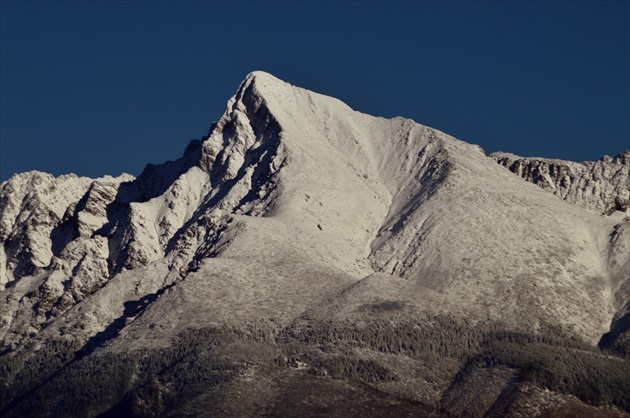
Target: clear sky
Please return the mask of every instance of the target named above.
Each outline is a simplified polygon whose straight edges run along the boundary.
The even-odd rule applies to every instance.
[[[247,73],[261,69],[293,84],[339,98],[358,110],[383,117],[404,116],[481,146],[488,152],[502,150],[526,156],[540,156],[582,161],[619,153],[630,146],[630,1],[604,2],[498,2],[117,2],[18,2],[0,1],[0,181],[16,172],[38,169],[57,175],[70,172],[89,176],[138,174],[146,164],[179,158],[189,140],[205,136],[211,123],[220,118],[226,103]]]

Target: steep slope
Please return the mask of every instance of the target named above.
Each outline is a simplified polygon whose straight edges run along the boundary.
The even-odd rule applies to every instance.
[[[435,412],[460,367],[475,368],[478,354],[502,333],[520,333],[547,344],[568,344],[575,350],[596,345],[626,302],[621,276],[629,264],[621,212],[604,218],[567,203],[505,170],[476,147],[404,118],[385,120],[356,112],[338,100],[289,85],[268,74],[256,71],[246,78],[204,140],[191,142],[179,160],[146,168],[140,176],[92,180],[41,175],[38,184],[24,173],[3,184],[0,194],[3,278],[2,341],[5,388],[1,398],[7,413],[47,415],[81,401],[89,416],[121,409],[143,417],[183,413],[190,400],[234,409],[241,390],[252,391],[251,382],[273,381],[271,393],[251,393],[271,413],[275,408],[264,399],[285,397],[293,381],[317,387],[302,368],[340,380],[367,382],[379,390],[377,397],[353,384],[342,391],[365,394],[365,406],[402,397],[415,404],[399,404],[400,410]],[[82,388],[81,383],[93,371],[111,374],[113,387]],[[55,198],[26,198],[54,187],[60,191]],[[75,398],[66,399],[59,386],[77,387]],[[609,196],[624,198],[622,185],[618,180]],[[201,374],[178,370],[186,361]],[[28,411],[35,400],[42,400],[39,411]],[[330,381],[323,390],[342,390]]]

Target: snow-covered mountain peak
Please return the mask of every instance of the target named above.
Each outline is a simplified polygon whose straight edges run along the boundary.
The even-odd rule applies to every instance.
[[[267,72],[260,70],[255,70],[246,75],[242,83],[250,83],[262,80],[266,81],[267,83],[288,84],[284,81],[279,79],[273,75]]]
[[[521,160],[507,153],[488,157],[480,148],[405,118],[384,119],[357,112],[339,100],[291,85],[259,70],[246,77],[205,139],[191,141],[180,159],[148,165],[138,177],[88,179],[71,175],[58,177],[36,172],[20,174],[0,186],[0,315],[0,352],[17,353],[22,360],[39,354],[33,349],[59,340],[70,341],[73,351],[59,361],[111,352],[167,346],[186,330],[202,328],[268,330],[274,334],[311,320],[313,330],[324,324],[377,324],[374,329],[418,330],[441,318],[455,330],[471,330],[481,323],[487,329],[540,335],[550,328],[594,344],[627,310],[630,223],[619,212],[605,217],[568,203],[505,170],[496,160],[518,174],[539,172],[556,187],[580,195],[585,189],[595,208],[625,203],[628,190],[628,157],[624,155],[590,164]],[[20,381],[15,373],[5,380]],[[278,333],[268,340],[282,341]]]
[[[237,109],[247,113],[247,108],[251,107],[251,113],[252,115],[262,106],[268,107],[272,102],[271,106],[277,105],[277,99],[291,94],[297,88],[279,79],[268,73],[261,71],[256,71],[247,75],[240,85],[235,95],[228,101],[226,113],[230,113]]]

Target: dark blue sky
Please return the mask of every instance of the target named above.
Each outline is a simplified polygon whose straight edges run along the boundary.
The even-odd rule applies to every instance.
[[[0,117],[0,181],[16,172],[37,169],[57,175],[70,172],[91,176],[126,173],[138,174],[146,163],[178,158],[190,139],[205,136],[211,123],[220,118],[227,100],[247,73],[263,69],[295,85],[340,98],[357,110],[384,117],[404,116],[481,146],[488,152],[500,150],[526,155],[589,161],[630,148],[630,2],[367,2],[238,2],[1,2]]]

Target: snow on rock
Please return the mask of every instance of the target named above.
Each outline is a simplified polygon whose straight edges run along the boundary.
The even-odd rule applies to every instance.
[[[504,154],[493,157],[526,179],[543,184],[567,201],[584,206],[570,205],[501,168],[479,148],[405,118],[383,119],[356,112],[339,100],[293,86],[261,71],[248,75],[204,140],[191,142],[180,159],[146,167],[139,176],[91,180],[70,175],[57,178],[41,173],[23,173],[2,184],[0,192],[0,267],[3,304],[0,332],[3,347],[17,348],[30,338],[43,340],[63,334],[84,341],[114,324],[124,323],[116,344],[129,345],[164,341],[185,327],[271,317],[285,325],[306,311],[342,316],[358,315],[356,307],[386,295],[414,315],[451,309],[473,321],[502,321],[515,328],[534,332],[545,325],[559,325],[593,343],[599,340],[626,299],[620,292],[619,274],[628,265],[623,226],[613,244],[610,239],[620,218],[594,215],[628,203],[628,153],[596,163],[584,164],[519,159]],[[137,312],[125,312],[125,304],[146,301]]]
[[[0,268],[0,286],[4,286],[9,282],[49,266],[54,254],[55,229],[62,221],[64,216],[72,207],[76,206],[94,182],[101,181],[119,183],[128,177],[113,178],[109,177],[96,181],[71,174],[56,178],[49,174],[32,171],[26,173],[18,174],[0,185],[0,239],[5,243],[2,247],[2,257],[5,261]]]
[[[606,156],[595,162],[585,162],[579,163],[554,159],[534,158],[525,158],[506,153],[495,153],[491,155],[496,161],[524,179],[537,185],[553,193],[565,201],[578,205],[594,213],[610,215],[616,211],[622,211],[630,215],[630,151],[625,151],[613,157]]]

